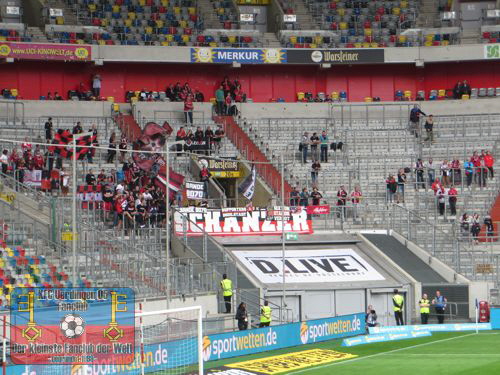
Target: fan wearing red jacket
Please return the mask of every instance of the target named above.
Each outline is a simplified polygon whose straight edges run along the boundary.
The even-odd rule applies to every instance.
[[[486,151],[485,155],[484,156],[484,160],[485,164],[489,171],[490,177],[492,180],[494,177],[494,171],[493,166],[495,161],[493,156],[491,155],[490,151]]]
[[[185,120],[186,124],[192,126],[193,124],[193,108],[194,110],[193,98],[191,94],[188,94],[184,102],[184,108]]]
[[[43,170],[44,168],[45,161],[43,157],[40,153],[41,152],[37,151],[34,156],[33,161],[34,169],[37,170]]]
[[[358,216],[358,207],[362,199],[362,193],[359,186],[355,186],[355,190],[351,193],[351,199],[353,206],[353,219],[356,220],[357,220]]]
[[[451,215],[456,216],[456,207],[458,192],[454,186],[455,185],[451,185],[450,189],[448,191],[449,203],[450,207],[450,211]]]
[[[341,185],[337,193],[337,205],[339,208],[338,214],[337,212],[338,217],[340,217],[341,213],[343,218],[345,218],[346,214],[345,210],[346,202],[348,194],[344,187],[344,185]]]

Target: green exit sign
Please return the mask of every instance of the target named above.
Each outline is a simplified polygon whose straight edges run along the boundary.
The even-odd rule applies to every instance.
[[[285,233],[285,240],[290,241],[297,241],[298,239],[298,234],[296,233]]]

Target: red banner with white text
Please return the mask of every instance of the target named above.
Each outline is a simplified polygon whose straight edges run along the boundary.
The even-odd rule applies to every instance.
[[[311,218],[309,214],[304,210],[285,207],[283,216],[281,207],[277,207],[269,209],[265,208],[253,208],[249,210],[245,207],[231,208],[210,209],[197,207],[187,207],[176,210],[174,216],[175,231],[177,235],[199,236],[205,233],[215,236],[271,235],[279,235],[283,232],[282,223],[284,221],[284,231],[288,233],[310,234],[313,233]]]
[[[316,206],[308,206],[307,205],[306,210],[309,215],[315,215],[330,214],[330,206],[328,205],[318,205]]]

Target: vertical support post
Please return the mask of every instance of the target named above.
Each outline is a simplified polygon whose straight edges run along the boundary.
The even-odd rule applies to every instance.
[[[285,266],[286,256],[285,251],[286,247],[285,238],[285,223],[284,219],[285,207],[285,203],[284,172],[284,165],[283,154],[280,155],[281,171],[281,203],[282,209],[281,207],[282,213],[281,217],[282,235],[282,262],[283,266],[282,271],[282,290],[281,319],[281,323],[283,323],[284,314],[286,307],[286,279]]]
[[[200,306],[198,310],[198,323],[197,321],[198,329],[198,338],[197,336],[198,342],[198,369],[199,375],[203,375],[204,373],[203,352],[202,347],[203,349],[203,341],[202,322],[203,316],[202,311],[202,307]]]
[[[170,184],[169,177],[170,172],[169,157],[169,143],[165,141],[166,153],[165,157],[166,163],[166,190],[165,201],[166,207],[165,211],[166,217],[166,233],[165,237],[166,241],[165,247],[166,253],[166,294],[167,292],[166,301],[167,310],[170,305],[170,248],[170,222],[169,197],[170,193],[169,184]]]
[[[72,271],[73,275],[72,277],[73,287],[76,287],[77,277],[77,270],[76,247],[76,239],[77,235],[76,224],[76,198],[77,190],[76,186],[77,182],[76,163],[76,136],[73,140],[72,166]]]

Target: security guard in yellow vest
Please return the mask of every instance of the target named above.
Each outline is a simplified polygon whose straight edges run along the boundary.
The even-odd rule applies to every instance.
[[[231,280],[227,278],[227,274],[223,274],[223,280],[221,280],[221,288],[223,293],[223,297],[225,302],[226,313],[231,313],[231,301],[233,293],[232,282]]]
[[[404,302],[404,298],[401,294],[400,296],[398,289],[394,289],[394,296],[392,297],[394,313],[395,315],[396,322],[397,326],[404,325],[403,314]]]
[[[428,320],[430,312],[430,301],[428,298],[427,294],[423,294],[422,298],[419,302],[421,319],[421,324],[428,324]]]
[[[264,306],[261,306],[260,315],[260,323],[259,327],[266,327],[270,325],[271,321],[271,311],[272,311],[269,305],[268,301],[264,301]]]

